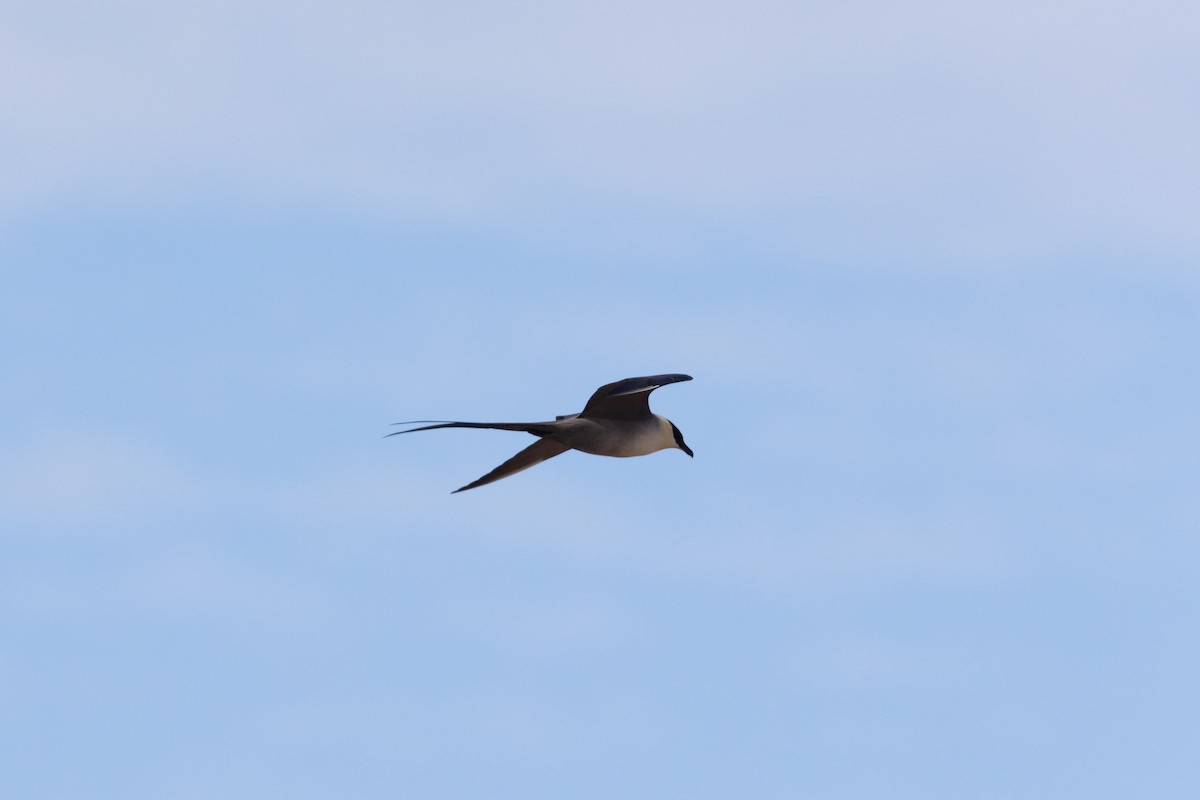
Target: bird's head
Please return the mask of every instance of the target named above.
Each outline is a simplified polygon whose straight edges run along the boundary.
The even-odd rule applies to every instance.
[[[684,452],[690,457],[694,457],[693,451],[691,449],[685,442],[682,433],[674,423],[670,423],[670,425],[676,447]]]

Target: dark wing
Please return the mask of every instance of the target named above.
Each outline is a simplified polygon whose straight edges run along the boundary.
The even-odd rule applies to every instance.
[[[526,448],[487,474],[475,481],[458,489],[454,493],[460,492],[491,483],[526,469],[564,452],[570,448],[566,445],[549,439],[541,439],[532,445]]]
[[[692,380],[692,376],[681,374],[664,374],[652,376],[629,378],[602,386],[592,395],[580,416],[585,417],[613,419],[632,419],[650,414],[647,396],[656,388],[673,383]]]

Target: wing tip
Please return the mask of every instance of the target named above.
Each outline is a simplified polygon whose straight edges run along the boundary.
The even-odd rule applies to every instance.
[[[678,373],[647,376],[640,376],[623,379],[599,390],[609,389],[603,396],[607,398],[652,391],[658,388],[675,383],[694,380],[692,376]]]

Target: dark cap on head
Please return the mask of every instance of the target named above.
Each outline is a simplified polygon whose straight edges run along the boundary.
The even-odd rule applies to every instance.
[[[678,428],[674,423],[671,423],[674,438],[678,448],[685,452],[690,457],[694,457],[693,451],[688,446],[685,442],[682,434]]]

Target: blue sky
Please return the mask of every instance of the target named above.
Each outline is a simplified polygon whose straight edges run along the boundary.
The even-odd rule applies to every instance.
[[[8,2],[0,12],[0,375],[0,794],[16,798],[642,797],[743,798],[1191,798],[1200,793],[1198,621],[1200,236],[1197,12],[1187,3],[493,4],[58,3]],[[597,385],[627,376],[679,371],[696,378],[653,395],[695,449],[621,461],[570,453],[498,484],[450,496],[529,442],[506,432],[441,431],[383,440],[399,419],[541,419],[578,410]]]

